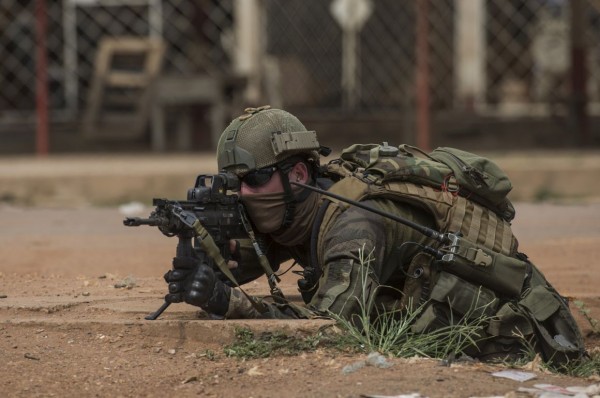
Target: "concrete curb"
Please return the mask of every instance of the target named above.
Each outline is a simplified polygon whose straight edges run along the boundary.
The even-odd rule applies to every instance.
[[[152,321],[118,320],[109,320],[105,321],[93,320],[57,319],[49,317],[43,318],[31,318],[19,317],[19,319],[0,321],[0,326],[22,327],[47,331],[83,330],[93,334],[111,336],[125,331],[129,334],[142,336],[146,343],[168,340],[178,340],[206,345],[220,345],[232,343],[235,339],[236,330],[240,328],[246,328],[258,335],[265,333],[282,332],[288,336],[303,337],[315,334],[321,329],[334,324],[329,320],[270,320],[266,322],[262,320],[172,320],[168,319]]]
[[[183,304],[170,306],[159,319],[152,321],[144,320],[145,316],[158,308],[162,301],[158,297],[140,296],[129,297],[103,296],[91,300],[85,297],[71,297],[60,298],[46,297],[18,297],[0,300],[0,326],[24,327],[36,330],[42,329],[46,331],[84,330],[93,334],[110,336],[125,332],[141,336],[146,341],[170,339],[203,344],[228,344],[234,342],[237,328],[247,328],[259,335],[263,333],[277,331],[290,336],[300,337],[314,334],[320,329],[334,324],[333,320],[321,319],[299,320],[270,320],[266,322],[259,319],[245,320],[241,319],[229,320],[207,319],[205,314],[195,307]]]

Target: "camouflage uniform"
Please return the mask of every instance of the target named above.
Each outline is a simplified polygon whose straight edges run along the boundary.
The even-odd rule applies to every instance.
[[[329,311],[346,318],[357,312],[359,303],[368,299],[362,296],[363,292],[373,291],[376,286],[381,285],[402,289],[406,276],[403,266],[407,266],[418,249],[417,245],[400,246],[397,242],[413,242],[424,244],[427,238],[410,228],[391,220],[359,208],[349,208],[340,215],[318,241],[316,249],[318,258],[323,259],[320,264],[322,275],[314,288],[315,292],[307,306],[314,315],[325,315]],[[292,318],[310,316],[309,312],[297,312],[285,306],[267,304],[270,312],[263,314],[258,313],[245,296],[238,291],[233,290],[227,317],[236,318]],[[277,268],[280,263],[293,258],[301,267],[310,266],[311,251],[310,242],[294,247],[284,247],[265,237],[266,252],[272,264]],[[390,200],[368,200],[364,203],[381,209],[423,225],[434,226],[431,216],[424,211],[408,205],[401,205]],[[263,274],[250,245],[242,245],[237,275],[243,283]],[[363,259],[368,256],[373,259],[367,264],[361,263],[361,251]],[[320,231],[320,224],[312,229]],[[396,300],[400,300],[397,294],[392,294]],[[321,206],[328,206],[327,202]]]
[[[284,191],[275,197],[282,220],[281,227],[260,235],[260,246],[275,270],[284,260],[293,259],[305,269],[305,283],[299,283],[306,307],[289,304],[264,303],[263,310],[237,289],[231,289],[225,318],[304,318],[332,313],[351,320],[365,302],[386,308],[401,309],[427,303],[411,327],[413,332],[426,332],[452,324],[457,315],[476,318],[482,315],[490,317],[479,333],[482,340],[473,353],[480,357],[521,353],[523,341],[517,335],[533,339],[546,360],[566,361],[584,356],[583,339],[565,301],[545,279],[539,270],[517,251],[517,243],[507,217],[473,201],[449,191],[399,179],[371,185],[367,175],[345,174],[343,169],[335,176],[327,171],[326,176],[335,178],[336,182],[316,179],[310,182],[412,222],[442,232],[453,232],[464,238],[465,246],[456,245],[467,262],[461,275],[459,262],[452,263],[452,271],[437,262],[423,247],[437,248],[436,242],[410,227],[368,211],[309,193],[316,200],[305,201],[307,191],[292,190],[288,175],[292,167],[285,162],[297,162],[294,156],[301,155],[307,163],[318,166],[320,149],[315,132],[306,130],[300,121],[285,111],[258,108],[231,122],[222,135],[217,149],[219,169],[235,173],[242,180],[259,172],[273,173],[278,169]],[[236,260],[239,266],[233,273],[242,285],[265,273],[250,242],[241,241]],[[271,214],[255,204],[262,200],[273,206],[272,193],[265,192],[258,195],[240,195],[242,203],[268,218]],[[248,211],[250,219],[258,226],[260,219]],[[294,234],[303,238],[285,242]],[[487,263],[476,260],[483,253]],[[386,158],[383,163],[393,163],[394,159]]]

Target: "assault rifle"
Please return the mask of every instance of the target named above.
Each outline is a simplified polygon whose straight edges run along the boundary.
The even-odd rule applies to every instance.
[[[143,225],[155,226],[166,236],[171,237],[178,236],[178,242],[176,252],[176,257],[194,257],[200,262],[213,267],[214,259],[200,243],[198,239],[194,239],[198,233],[191,224],[197,220],[212,239],[219,251],[225,258],[229,257],[229,240],[248,236],[243,223],[238,196],[234,194],[228,194],[228,191],[237,192],[240,186],[239,179],[233,174],[224,172],[214,175],[199,175],[196,179],[195,186],[189,189],[186,201],[176,201],[165,199],[153,199],[153,204],[156,208],[148,218],[128,217],[123,220],[124,225],[132,227]],[[146,316],[146,320],[156,320],[171,303],[167,294],[163,305],[155,312]]]

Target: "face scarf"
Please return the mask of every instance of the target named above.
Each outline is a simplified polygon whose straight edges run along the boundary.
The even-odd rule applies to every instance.
[[[284,192],[268,193],[252,194],[241,196],[241,200],[248,212],[249,216],[259,232],[269,234],[277,242],[286,246],[292,246],[297,245],[305,241],[310,235],[312,228],[312,223],[318,209],[319,193],[311,192],[305,200],[295,204],[294,216],[291,225],[282,231],[278,231],[282,224],[286,206]],[[297,198],[302,189],[297,190],[293,189],[294,194]]]

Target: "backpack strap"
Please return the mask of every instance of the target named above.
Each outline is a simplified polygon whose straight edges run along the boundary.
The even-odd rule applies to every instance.
[[[332,186],[328,191],[345,197],[346,198],[358,201],[365,197],[369,191],[369,185],[352,174],[350,174]],[[333,223],[341,213],[348,209],[351,205],[337,200],[333,198],[325,198],[322,200],[329,202],[329,204],[324,212],[318,233],[317,243],[316,247],[322,247],[322,240],[326,233],[331,227]],[[318,264],[323,264],[322,252],[319,251],[315,257]]]
[[[402,144],[398,146],[399,149],[404,155],[412,157],[414,156],[414,152],[417,152],[427,158],[431,160],[435,161],[435,159],[431,157],[428,153],[417,147],[407,144]]]
[[[312,228],[310,240],[310,262],[308,266],[304,267],[302,279],[298,280],[298,286],[304,302],[309,303],[316,292],[318,285],[318,281],[323,272],[321,265],[322,263],[318,257],[318,241],[320,228],[328,208],[331,203],[327,198],[325,198],[319,208],[314,222]]]

